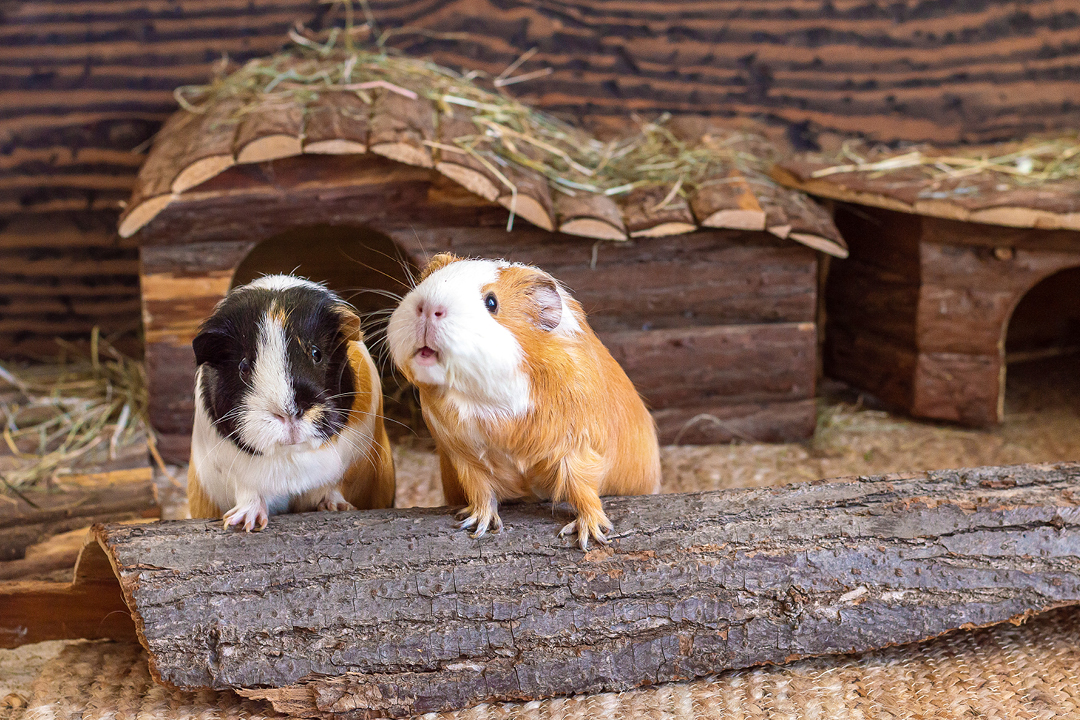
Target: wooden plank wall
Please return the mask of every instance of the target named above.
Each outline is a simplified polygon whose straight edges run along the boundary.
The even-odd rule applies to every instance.
[[[116,233],[117,212],[100,211],[29,214],[0,219],[0,357],[51,357],[58,353],[57,337],[79,344],[86,344],[95,325],[107,336],[119,334],[118,345],[125,352],[137,354],[142,350],[137,335],[140,309],[137,250],[131,242],[121,243]]]
[[[545,109],[598,116],[671,111],[722,114],[764,114],[789,126],[792,140],[813,141],[820,131],[860,131],[876,137],[948,141],[1002,137],[1076,122],[1075,80],[1080,73],[1080,8],[1074,0],[972,0],[962,3],[930,3],[919,0],[678,0],[672,2],[605,0],[371,0],[372,10],[384,28],[410,26],[455,35],[451,38],[401,32],[390,43],[412,53],[433,54],[439,62],[497,73],[527,49],[539,48],[520,73],[551,66],[552,74],[509,89]],[[113,212],[127,197],[143,155],[136,152],[175,107],[172,91],[177,85],[206,82],[223,54],[238,62],[279,49],[296,19],[317,30],[337,21],[332,4],[303,0],[8,0],[0,6],[0,224],[26,212],[88,210]],[[112,316],[73,301],[88,322],[65,326],[70,333],[89,332],[89,325]],[[34,283],[26,282],[2,293],[19,296]],[[0,356],[10,354],[11,345],[0,336]],[[84,253],[101,239],[74,246]],[[122,283],[134,284],[133,267]]]

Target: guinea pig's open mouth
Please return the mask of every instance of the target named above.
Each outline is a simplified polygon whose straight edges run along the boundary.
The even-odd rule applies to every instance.
[[[415,361],[420,365],[429,366],[437,364],[439,360],[439,353],[428,346],[424,346],[417,350],[414,356]]]

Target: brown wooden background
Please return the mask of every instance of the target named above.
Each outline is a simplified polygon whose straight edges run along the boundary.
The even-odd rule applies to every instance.
[[[631,110],[650,115],[665,111],[764,116],[783,126],[796,144],[813,142],[823,132],[861,132],[879,139],[982,140],[1077,124],[1080,113],[1080,0],[371,0],[372,9],[383,28],[418,27],[455,37],[399,33],[390,42],[408,52],[434,55],[441,63],[498,72],[528,48],[540,49],[520,72],[551,66],[554,73],[511,89],[543,108],[572,114],[623,115]],[[0,355],[46,347],[50,334],[85,335],[96,320],[112,331],[137,323],[134,249],[120,247],[109,229],[119,203],[127,198],[142,155],[131,151],[144,143],[175,106],[171,92],[176,85],[205,82],[223,53],[238,61],[279,49],[294,20],[319,30],[339,17],[332,6],[311,0],[0,0]],[[41,250],[58,244],[72,248],[78,260],[67,264]],[[34,231],[19,216],[48,212],[52,219]],[[34,241],[54,221],[64,225],[52,240]],[[27,304],[26,288],[53,304]]]

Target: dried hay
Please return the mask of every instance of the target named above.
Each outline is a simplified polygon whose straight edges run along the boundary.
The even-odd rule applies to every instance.
[[[209,85],[179,87],[174,94],[180,106],[198,114],[227,99],[239,100],[239,116],[278,101],[306,106],[327,91],[352,91],[369,106],[373,103],[372,91],[394,92],[413,99],[421,97],[431,100],[440,114],[449,118],[466,117],[476,126],[476,134],[456,138],[452,146],[428,140],[428,145],[446,152],[467,154],[483,165],[516,198],[517,188],[505,172],[508,167],[531,170],[546,177],[553,190],[573,196],[579,191],[615,196],[640,188],[663,187],[667,193],[653,211],[662,209],[678,196],[687,197],[702,184],[732,181],[726,177],[734,170],[758,183],[774,186],[766,173],[776,158],[770,141],[755,133],[732,130],[722,137],[715,134],[688,143],[667,129],[668,114],[650,122],[638,119],[639,133],[618,141],[602,142],[580,129],[518,101],[505,92],[505,87],[548,74],[548,69],[513,75],[536,50],[529,50],[494,78],[480,71],[458,72],[427,60],[400,56],[384,44],[391,34],[417,33],[445,37],[436,33],[405,28],[379,34],[369,9],[363,4],[368,23],[353,28],[353,0],[339,0],[345,11],[345,26],[318,35],[299,25],[288,33],[293,45],[276,55],[252,60],[234,72],[219,77]],[[365,45],[357,45],[357,36],[369,36]]]
[[[985,173],[997,181],[996,191],[1004,191],[1016,186],[1036,186],[1055,181],[1080,178],[1080,133],[1071,131],[1059,136],[1035,135],[1020,141],[967,148],[936,149],[929,146],[895,150],[879,146],[860,149],[854,141],[845,142],[832,160],[839,163],[812,173],[811,178],[820,178],[843,173],[869,173],[874,179],[899,170],[918,168],[929,178],[936,181],[958,179]]]
[[[76,347],[59,340],[64,351],[72,353],[73,359],[61,357],[58,363],[18,367],[0,364],[0,416],[3,422],[3,441],[10,456],[0,456],[1,482],[13,493],[36,485],[63,481],[63,476],[79,466],[114,459],[126,448],[145,442],[157,458],[148,416],[148,398],[144,368],[141,363],[124,355],[102,337],[96,327],[92,334],[89,357],[83,357]]]

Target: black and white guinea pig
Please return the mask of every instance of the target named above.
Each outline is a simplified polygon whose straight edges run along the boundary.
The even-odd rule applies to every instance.
[[[258,530],[266,526],[269,515],[285,512],[392,507],[396,487],[389,441],[383,424],[381,380],[362,338],[359,319],[349,305],[324,286],[290,275],[271,275],[232,290],[215,308],[192,342],[196,359],[195,414],[187,493],[192,518],[223,518],[226,525]]]

